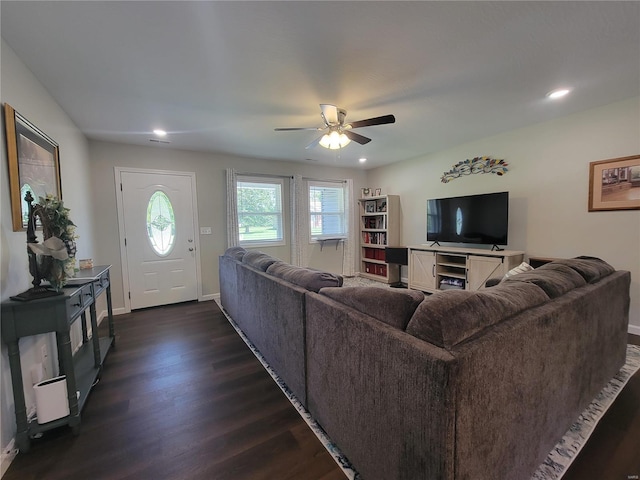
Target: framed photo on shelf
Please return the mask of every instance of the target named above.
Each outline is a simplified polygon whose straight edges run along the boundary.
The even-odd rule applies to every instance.
[[[631,156],[593,162],[590,163],[589,182],[589,203],[588,212],[599,211],[626,210],[640,209],[640,155]]]
[[[365,205],[365,213],[375,213],[376,209],[376,202],[374,201],[366,201],[364,207]]]
[[[374,196],[380,196],[381,194],[381,188],[376,188],[374,194]]]
[[[50,194],[61,200],[62,196],[61,187],[58,144],[20,114],[13,109],[10,105],[5,103],[4,108],[7,152],[13,231],[25,230],[28,222],[28,204],[23,200],[27,191],[30,191],[35,201]]]

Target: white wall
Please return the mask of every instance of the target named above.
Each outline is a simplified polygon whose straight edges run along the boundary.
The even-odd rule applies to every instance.
[[[559,119],[476,141],[420,158],[402,162],[370,171],[367,181],[370,187],[381,187],[385,192],[400,195],[403,218],[401,240],[406,245],[426,243],[426,199],[432,198],[501,191],[510,191],[510,210],[509,249],[524,250],[529,256],[563,257],[590,255],[602,258],[618,269],[630,270],[632,277],[630,323],[635,327],[632,332],[640,335],[640,211],[588,212],[589,162],[640,154],[640,97]],[[441,183],[440,177],[459,161],[478,156],[488,156],[504,159],[509,163],[509,172],[501,177],[494,174],[479,174],[462,177],[445,184]]]
[[[78,258],[92,257],[94,252],[92,206],[92,196],[90,188],[90,172],[88,152],[88,142],[61,108],[15,54],[11,48],[2,39],[1,48],[1,84],[0,95],[2,103],[8,103],[59,144],[63,199],[66,207],[71,208],[70,217],[77,225],[77,232],[80,237],[77,242]],[[28,270],[25,232],[13,232],[12,226],[5,136],[3,131],[0,135],[2,139],[0,177],[0,207],[1,211],[0,232],[0,298],[4,300],[29,288],[32,280]],[[6,448],[15,435],[14,407],[6,346],[2,343],[0,361],[0,447]],[[28,379],[31,366],[39,360],[40,345],[47,344],[50,352],[54,352],[55,340],[52,334],[24,338],[20,343],[23,378]],[[28,380],[26,386],[27,408],[33,400],[33,391]],[[49,364],[49,370],[52,374],[53,364]]]
[[[196,173],[196,182],[199,226],[212,227],[213,235],[200,235],[200,248],[203,297],[219,293],[218,258],[226,249],[226,168],[233,168],[240,173],[255,173],[281,175],[301,174],[305,177],[329,179],[353,178],[354,189],[358,192],[366,176],[365,170],[321,166],[311,163],[277,162],[215,154],[166,149],[162,146],[137,146],[91,141],[90,150],[92,173],[92,193],[94,200],[94,216],[99,220],[96,225],[96,237],[95,256],[98,262],[112,264],[112,291],[114,309],[124,307],[124,302],[115,191],[114,166],[122,167],[192,172]],[[333,247],[321,250],[314,244],[309,257],[309,266],[339,273],[341,269],[342,253]],[[283,260],[290,260],[289,247],[281,248],[259,248]],[[288,206],[288,198],[282,201]]]

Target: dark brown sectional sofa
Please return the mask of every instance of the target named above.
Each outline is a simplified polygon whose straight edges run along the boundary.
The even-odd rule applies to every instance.
[[[628,320],[630,272],[616,271],[602,260],[584,257],[550,263],[530,272],[519,274],[482,291],[444,291],[427,297],[422,292],[371,287],[341,287],[341,279],[335,275],[294,267],[257,252],[247,254],[235,249],[220,257],[221,303],[328,434],[366,480],[422,479],[527,480],[587,405],[622,366],[625,359]]]

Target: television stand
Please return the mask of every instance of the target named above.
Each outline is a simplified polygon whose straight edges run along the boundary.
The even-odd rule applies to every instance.
[[[466,290],[474,291],[485,287],[486,281],[491,278],[502,277],[512,268],[523,262],[525,252],[521,251],[502,250],[498,251],[486,249],[453,247],[436,247],[425,245],[409,246],[409,288],[433,293],[453,287]]]

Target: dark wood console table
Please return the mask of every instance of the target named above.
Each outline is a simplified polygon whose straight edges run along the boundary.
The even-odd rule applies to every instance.
[[[1,302],[1,329],[3,343],[7,343],[14,399],[17,430],[16,443],[21,452],[27,452],[30,447],[30,436],[64,425],[69,425],[75,434],[79,433],[80,421],[80,413],[91,389],[100,375],[104,359],[111,346],[115,344],[109,270],[111,266],[107,265],[79,271],[76,277],[70,279],[64,289],[64,294],[25,302],[12,300]],[[48,333],[55,331],[60,375],[66,375],[66,381],[70,415],[44,424],[38,424],[36,419],[29,421],[27,417],[19,349],[19,338]],[[104,292],[106,291],[109,335],[99,339],[95,301]],[[83,344],[73,356],[70,335],[71,326],[78,318],[82,319]],[[88,337],[85,310],[89,308],[92,333],[91,342]]]

